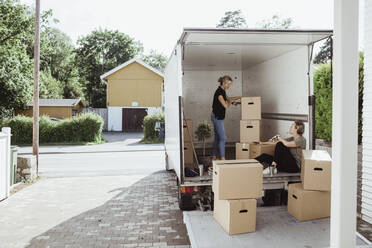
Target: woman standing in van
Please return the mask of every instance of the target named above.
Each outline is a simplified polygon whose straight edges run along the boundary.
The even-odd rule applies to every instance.
[[[231,77],[227,75],[219,78],[218,81],[220,84],[214,94],[213,101],[212,110],[212,114],[211,119],[214,126],[214,138],[212,160],[217,160],[217,151],[219,147],[220,159],[225,161],[225,148],[226,136],[223,121],[225,117],[226,109],[232,104],[236,105],[235,100],[241,99],[241,96],[233,97],[228,97],[226,94],[226,90],[230,88],[232,81]]]

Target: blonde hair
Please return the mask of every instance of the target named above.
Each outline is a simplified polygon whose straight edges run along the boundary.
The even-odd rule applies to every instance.
[[[232,78],[230,76],[226,75],[223,76],[218,79],[218,81],[220,84],[221,85],[226,82],[231,81],[232,83]]]

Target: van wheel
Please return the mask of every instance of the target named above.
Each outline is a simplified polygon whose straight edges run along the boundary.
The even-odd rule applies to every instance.
[[[181,188],[182,187],[178,186],[178,198],[179,206],[180,210],[185,211],[194,210],[196,208],[195,205],[192,200],[192,194],[185,194],[181,193]]]

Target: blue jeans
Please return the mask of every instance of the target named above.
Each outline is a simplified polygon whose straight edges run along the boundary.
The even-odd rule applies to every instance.
[[[214,136],[213,151],[212,155],[215,156],[217,155],[217,150],[219,147],[220,155],[221,157],[225,157],[225,147],[226,137],[223,122],[223,120],[217,120],[213,112],[212,113],[211,119],[214,126]]]

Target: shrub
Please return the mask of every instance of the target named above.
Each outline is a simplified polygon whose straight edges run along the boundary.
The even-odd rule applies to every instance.
[[[330,64],[323,64],[315,71],[314,76],[314,92],[316,100],[315,112],[316,122],[316,137],[327,141],[331,141],[332,137],[332,90],[331,77],[332,77]],[[364,57],[361,51],[359,62],[359,97],[358,130],[358,141],[360,145],[362,138],[362,109],[363,101],[364,79]]]
[[[92,113],[87,113],[77,117],[66,119],[59,121],[52,121],[48,116],[42,116],[39,121],[39,143],[53,143],[76,142],[100,142],[101,140],[103,121],[101,117]],[[32,144],[33,125],[33,121],[31,117],[27,117],[19,115],[9,119],[5,120],[2,126],[9,126],[12,131],[12,144]]]
[[[144,118],[143,125],[144,138],[143,139],[144,142],[149,141],[157,142],[161,142],[163,141],[159,140],[159,132],[155,130],[155,124],[157,121],[164,122],[164,115],[162,112],[158,112],[152,115],[148,115]]]
[[[195,130],[195,134],[197,138],[199,141],[203,141],[203,156],[205,156],[205,143],[206,139],[210,138],[212,135],[212,129],[210,124],[206,121],[203,121],[199,123],[196,132]]]

